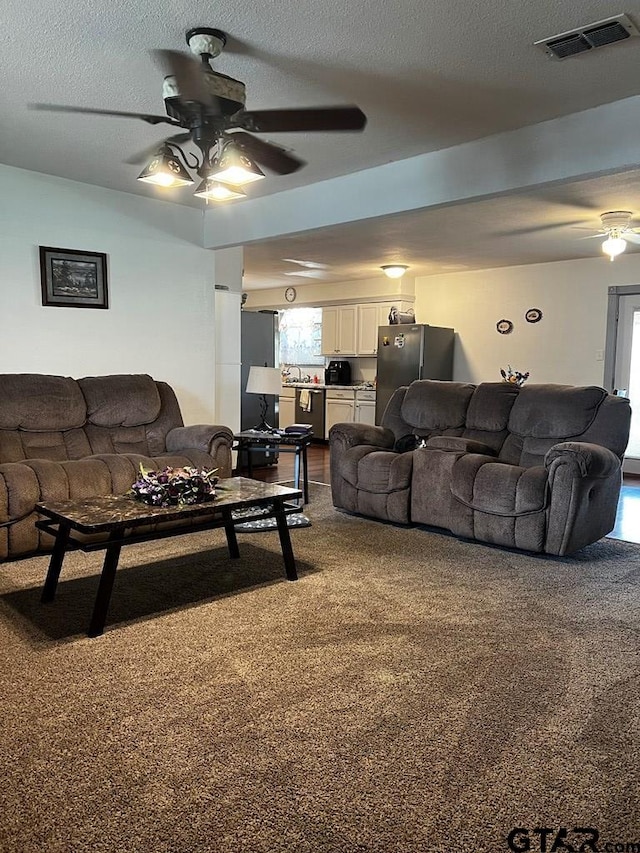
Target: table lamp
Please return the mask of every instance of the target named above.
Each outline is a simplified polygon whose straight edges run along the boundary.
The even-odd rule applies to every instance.
[[[280,395],[282,380],[280,369],[264,366],[251,366],[249,372],[246,388],[246,393],[252,393],[261,395],[260,405],[261,413],[261,422],[253,429],[263,432],[268,432],[273,431],[273,427],[269,425],[266,419],[268,410],[268,406],[267,395]]]

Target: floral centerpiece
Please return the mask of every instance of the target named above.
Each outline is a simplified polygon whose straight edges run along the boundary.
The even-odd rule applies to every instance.
[[[215,486],[219,478],[215,475],[218,468],[209,471],[192,467],[177,468],[167,467],[160,471],[145,471],[141,463],[139,477],[133,484],[129,492],[135,499],[147,504],[163,507],[195,504],[211,499],[215,496]]]
[[[524,373],[512,369],[510,365],[508,365],[506,370],[500,368],[500,373],[504,381],[521,387],[530,375],[528,371]]]

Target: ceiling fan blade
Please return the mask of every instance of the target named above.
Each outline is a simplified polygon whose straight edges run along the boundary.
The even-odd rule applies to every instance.
[[[209,113],[216,114],[220,112],[218,99],[213,96],[208,88],[203,64],[191,57],[181,52],[172,50],[159,49],[151,52],[160,62],[175,78],[180,97],[183,102],[195,102],[205,107]]]
[[[365,127],[367,119],[364,113],[356,106],[337,106],[322,108],[287,109],[247,111],[239,113],[238,127],[254,132],[333,131],[356,131],[361,130]]]
[[[230,138],[239,143],[241,147],[245,149],[251,157],[272,171],[278,174],[289,174],[304,166],[305,162],[287,152],[273,144],[259,139],[246,132],[239,131],[229,135]]]
[[[153,125],[161,123],[166,123],[178,127],[182,126],[179,123],[174,121],[167,116],[119,111],[106,110],[93,108],[87,108],[61,105],[33,103],[28,105],[28,108],[33,110],[69,113],[90,114],[131,118],[140,119],[148,123]]]
[[[163,144],[172,143],[179,144],[191,140],[191,133],[182,133],[157,142],[134,154],[124,160],[124,162],[130,165],[139,165],[149,161],[154,154],[158,151]]]
[[[636,244],[640,244],[640,234],[633,231],[629,231],[621,234],[621,237],[627,241]]]

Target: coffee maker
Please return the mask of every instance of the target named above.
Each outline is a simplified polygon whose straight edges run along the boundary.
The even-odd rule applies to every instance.
[[[331,360],[325,370],[325,385],[351,385],[351,366],[349,362],[345,360]]]

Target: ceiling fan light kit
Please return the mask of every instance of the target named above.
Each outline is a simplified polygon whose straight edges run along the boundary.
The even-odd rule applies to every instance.
[[[193,180],[177,156],[167,145],[163,145],[152,158],[138,178],[140,181],[167,188],[184,186],[194,184]]]
[[[609,256],[611,262],[620,254],[625,251],[627,244],[625,237],[632,239],[636,237],[635,233],[631,227],[630,223],[633,215],[631,211],[611,211],[601,214],[601,219],[603,230],[606,233],[607,237],[602,244],[602,251]]]
[[[616,236],[610,236],[602,243],[602,251],[609,256],[610,260],[612,261],[620,254],[625,251],[627,243],[622,237]]]
[[[210,177],[204,179],[194,192],[194,196],[214,201],[223,201],[246,197],[246,193],[239,187],[235,187],[221,183]]]
[[[399,264],[387,264],[380,267],[381,269],[388,278],[395,279],[402,277],[409,267],[407,265]]]
[[[258,133],[325,131],[362,131],[367,123],[366,115],[354,105],[249,111],[245,109],[246,91],[244,83],[213,70],[209,62],[220,55],[228,39],[222,30],[196,26],[186,32],[186,40],[191,52],[199,61],[188,54],[172,50],[157,50],[152,53],[169,71],[162,82],[166,116],[159,115],[48,104],[31,104],[32,109],[140,119],[151,125],[166,124],[184,131],[167,139],[127,162],[143,162],[152,155],[138,180],[168,188],[193,184],[194,180],[187,170],[195,171],[201,181],[195,194],[208,200],[222,201],[246,196],[238,186],[265,178],[262,166],[279,175],[291,174],[305,165],[304,161],[277,145],[254,136]],[[199,149],[200,155],[184,152],[179,144],[190,141]],[[226,193],[214,184],[227,184],[232,187]]]
[[[213,167],[208,177],[235,186],[241,186],[264,178],[265,176],[261,169],[233,142],[228,142],[224,147],[220,159]]]

